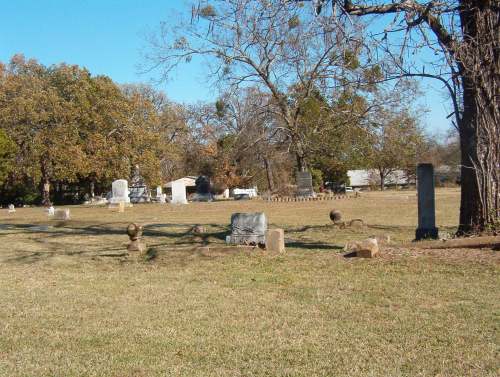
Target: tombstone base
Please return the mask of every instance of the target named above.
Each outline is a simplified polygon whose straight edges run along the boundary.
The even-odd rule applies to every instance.
[[[132,252],[137,251],[142,253],[146,251],[146,244],[138,240],[132,240],[127,247],[127,250]]]
[[[434,227],[436,228],[428,228],[430,229],[422,228],[417,228],[416,233],[415,240],[417,241],[425,239],[438,239],[438,228]]]

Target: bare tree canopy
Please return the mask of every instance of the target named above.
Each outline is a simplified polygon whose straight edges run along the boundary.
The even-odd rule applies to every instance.
[[[298,3],[282,1],[228,0],[215,0],[208,2],[195,2],[188,20],[169,29],[165,27],[152,42],[150,62],[168,76],[173,69],[196,56],[204,56],[208,61],[209,77],[222,86],[234,89],[251,85],[272,97],[272,109],[281,119],[279,129],[285,136],[291,150],[296,156],[298,168],[303,171],[308,168],[308,159],[312,149],[317,143],[308,143],[308,135],[314,134],[316,140],[325,140],[319,135],[325,135],[333,122],[321,122],[311,125],[301,122],[301,108],[318,90],[333,101],[349,93],[354,98],[359,91],[368,90],[362,84],[363,79],[373,66],[368,63],[360,25],[343,22],[329,15],[318,17],[314,11]],[[344,118],[362,117],[368,110],[369,106],[358,106],[360,101],[353,101],[353,108],[343,108]]]
[[[378,42],[378,51],[384,53],[384,58],[390,58],[391,67],[386,64],[387,77],[398,75],[427,77],[439,80],[450,94],[453,111],[449,117],[454,117],[454,124],[460,134],[461,148],[461,175],[462,191],[459,233],[464,234],[498,229],[500,222],[500,78],[500,0],[464,0],[418,1],[414,0],[384,1],[319,0],[313,2],[319,11],[329,4],[338,17],[351,19],[355,16],[373,16],[375,21],[384,23],[384,29],[371,37]],[[416,53],[423,57],[419,62],[416,57]]]

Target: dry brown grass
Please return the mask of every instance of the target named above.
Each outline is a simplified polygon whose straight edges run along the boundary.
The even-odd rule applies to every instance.
[[[70,207],[73,219],[65,224],[50,223],[40,208],[21,209],[11,216],[2,211],[0,221],[0,375],[11,376],[443,376],[496,376],[499,371],[499,273],[498,252],[487,250],[424,251],[395,247],[385,248],[380,258],[364,260],[342,258],[340,250],[346,240],[374,234],[389,234],[397,241],[406,242],[413,237],[416,223],[416,192],[369,193],[357,200],[293,203],[236,202],[191,204],[183,207],[138,205],[122,214],[103,208]],[[286,228],[287,255],[271,255],[265,252],[199,252],[196,245],[222,245],[232,211],[265,211],[272,226]],[[125,226],[133,220],[146,226],[145,239],[157,256],[153,261],[134,261],[124,255],[126,248]],[[451,231],[458,216],[458,191],[441,189],[437,193],[438,226]],[[362,218],[370,225],[366,230],[332,228],[327,215],[332,208],[339,208],[346,218]],[[194,224],[204,224],[209,233],[197,240],[189,231]]]

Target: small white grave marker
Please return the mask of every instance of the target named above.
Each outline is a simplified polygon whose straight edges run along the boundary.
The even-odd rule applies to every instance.
[[[52,206],[50,206],[47,210],[48,216],[54,216],[55,212],[55,208]]]

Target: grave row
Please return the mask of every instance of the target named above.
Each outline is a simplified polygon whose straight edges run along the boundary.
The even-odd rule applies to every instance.
[[[314,201],[324,201],[333,200],[348,199],[357,198],[360,196],[356,195],[353,196],[349,195],[325,195],[327,196],[307,197],[282,197],[268,198],[267,201],[270,202],[293,202]]]

